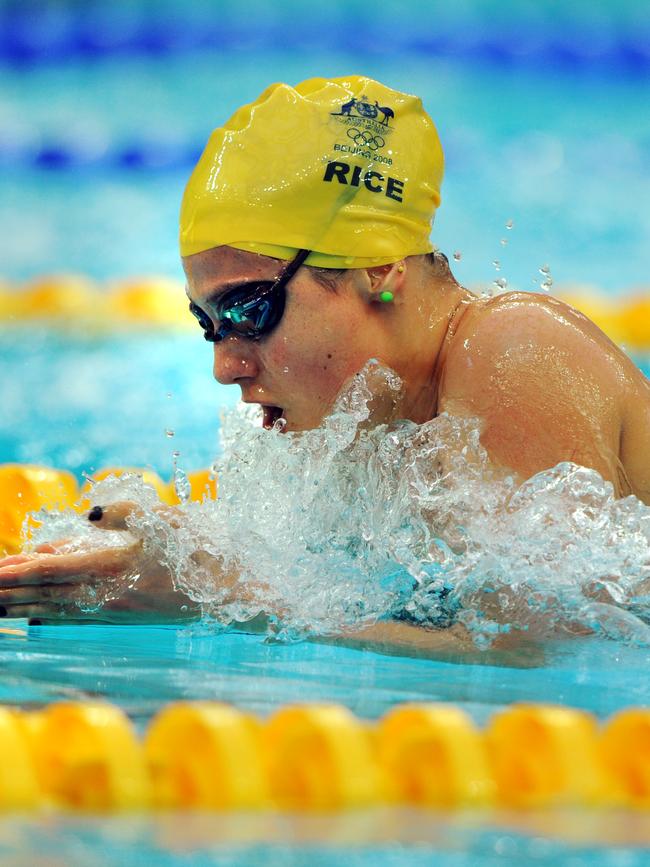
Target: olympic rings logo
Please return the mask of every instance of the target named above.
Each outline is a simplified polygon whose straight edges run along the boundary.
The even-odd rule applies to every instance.
[[[366,147],[370,150],[375,151],[385,146],[385,141],[380,135],[373,135],[373,133],[368,130],[360,130],[351,126],[347,131],[347,134],[358,147]]]

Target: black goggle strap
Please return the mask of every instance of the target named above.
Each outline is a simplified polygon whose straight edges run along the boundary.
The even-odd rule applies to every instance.
[[[281,273],[275,282],[274,287],[276,287],[281,284],[286,285],[305,261],[310,254],[312,250],[301,249]]]

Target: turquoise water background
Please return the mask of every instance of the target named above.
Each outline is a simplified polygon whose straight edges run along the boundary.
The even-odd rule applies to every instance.
[[[176,248],[178,201],[192,161],[212,129],[242,102],[254,98],[270,81],[361,72],[421,95],[439,128],[447,156],[447,175],[433,239],[448,253],[461,252],[453,267],[461,281],[473,286],[504,277],[517,288],[537,289],[545,264],[558,284],[591,284],[614,296],[647,285],[650,266],[649,7],[640,3],[468,2],[457,4],[384,3],[381,8],[335,0],[327,4],[267,3],[88,3],[13,3],[0,1],[0,275],[16,283],[46,272],[79,271],[105,281],[139,272],[180,276]],[[483,723],[494,710],[521,698],[568,703],[605,716],[630,704],[650,704],[649,651],[588,638],[530,650],[521,668],[507,659],[414,660],[316,644],[274,645],[254,636],[218,634],[210,624],[193,627],[31,627],[13,622],[22,634],[0,634],[0,702],[31,708],[56,699],[108,698],[125,708],[140,728],[164,702],[182,697],[225,700],[264,715],[290,700],[340,701],[364,717],[375,718],[400,700],[455,701]],[[212,381],[210,347],[197,337],[165,333],[94,339],[86,335],[15,327],[0,333],[0,460],[45,463],[83,473],[110,464],[149,466],[169,477],[174,449],[187,470],[207,465],[218,450],[219,411],[238,397]],[[0,821],[2,864],[86,864],[399,865],[643,865],[650,857],[629,835],[607,840],[608,818],[578,834],[583,818],[571,823],[577,838],[570,844],[544,830],[515,831],[502,818],[477,826],[438,816],[406,832],[398,821],[391,840],[344,847],[345,829],[321,828],[329,846],[301,843],[301,825],[289,822],[236,843],[236,820],[214,819],[211,839],[183,846],[182,828],[169,831],[150,819]]]

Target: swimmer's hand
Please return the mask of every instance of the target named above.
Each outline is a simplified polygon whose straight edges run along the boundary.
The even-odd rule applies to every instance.
[[[139,514],[141,510],[137,503],[129,501],[122,501],[105,507],[99,506],[93,506],[87,515],[88,519],[96,528],[105,530],[118,531],[128,530],[128,518]],[[172,506],[159,505],[153,510],[166,520],[171,527],[179,527],[179,519],[178,510]]]
[[[200,617],[199,607],[184,594],[174,588],[172,577],[166,567],[144,551],[141,542],[86,552],[70,553],[65,541],[41,544],[35,553],[14,555],[0,560],[0,616],[31,619],[45,623],[64,621],[88,621],[116,623],[180,622]],[[99,521],[96,508],[92,521],[102,529],[125,530],[128,516],[136,508],[134,503],[120,503],[103,510]],[[111,596],[95,610],[91,603],[94,598],[104,599]]]

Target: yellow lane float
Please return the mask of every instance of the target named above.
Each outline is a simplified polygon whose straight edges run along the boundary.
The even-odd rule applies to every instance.
[[[84,276],[75,274],[43,276],[26,285],[16,297],[16,304],[13,312],[16,320],[24,319],[49,321],[61,325],[71,325],[81,320],[88,320],[100,316],[105,296],[96,284]]]
[[[189,311],[189,304],[183,285],[180,281],[159,277],[126,279],[114,284],[107,294],[107,309],[109,317],[118,325],[145,326],[171,326],[181,328],[196,327],[196,321]]]
[[[624,336],[623,340],[628,347],[635,350],[647,350],[650,346],[650,291],[640,291],[636,294],[624,300],[620,310],[620,322],[621,330]]]
[[[567,707],[529,704],[513,705],[496,714],[484,730],[477,729],[462,710],[451,705],[413,704],[396,707],[377,723],[364,722],[340,705],[285,706],[264,722],[223,703],[202,701],[170,704],[154,717],[140,741],[123,711],[107,703],[59,703],[31,713],[0,707],[0,737],[6,752],[0,775],[0,812],[48,808],[103,812],[146,809],[220,812],[267,809],[331,813],[376,805],[409,805],[436,810],[505,807],[539,817],[544,809],[557,818],[558,806],[650,810],[650,709],[630,708],[615,715],[599,729],[593,715]]]
[[[493,717],[484,735],[501,803],[516,807],[543,807],[592,804],[602,799],[604,782],[597,749],[597,731],[595,719],[589,714],[572,708],[521,704],[511,707]]]
[[[7,708],[0,707],[0,741],[2,745],[3,755],[0,767],[0,811],[16,810],[25,810],[38,807],[42,799],[37,779],[32,751],[19,714]]]
[[[456,707],[445,705],[412,704],[399,707],[389,713],[379,724],[377,742],[380,764],[392,789],[396,801],[447,809],[483,805],[493,800],[495,786],[489,767],[482,735],[467,715]]]
[[[23,544],[22,529],[26,516],[42,508],[53,509],[62,509],[72,506],[78,498],[78,486],[75,477],[67,471],[32,465],[4,464],[0,466],[0,553],[17,553]]]
[[[335,705],[316,705],[283,708],[271,717],[263,729],[262,737],[272,798],[282,809],[311,810],[331,810],[369,805],[382,799],[379,770],[374,752],[372,740],[366,726],[345,708]]]
[[[92,332],[155,327],[187,330],[197,325],[189,311],[183,280],[160,276],[134,276],[100,286],[82,275],[51,274],[42,276],[25,285],[16,286],[0,278],[0,324],[20,324],[25,320],[39,320],[57,327],[74,326],[80,323],[90,326]],[[622,296],[612,297],[592,285],[557,285],[554,295],[582,312],[598,325],[611,339],[634,351],[650,351],[650,287],[637,287]]]
[[[107,703],[77,704],[73,703],[54,704],[35,714],[29,725],[29,732],[39,783],[46,798],[55,806],[76,810],[107,811],[141,809],[149,805],[150,797],[150,784],[144,760],[144,753],[130,722],[121,710]]]
[[[15,319],[15,313],[18,302],[20,296],[16,291],[12,289],[10,284],[6,281],[0,278],[0,324],[11,324]]]
[[[600,749],[610,788],[610,794],[619,798],[624,805],[650,809],[650,709],[632,708],[618,713],[611,718],[603,729],[600,740]]]
[[[221,810],[261,807],[268,803],[268,794],[262,769],[260,734],[260,725],[256,719],[229,706],[216,703],[197,702],[175,704],[166,708],[152,720],[145,739],[145,752],[152,779],[155,803],[158,807]]]

